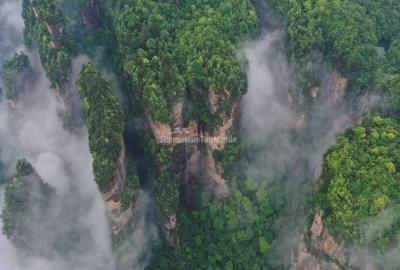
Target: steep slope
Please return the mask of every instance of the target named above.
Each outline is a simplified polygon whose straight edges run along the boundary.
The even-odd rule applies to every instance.
[[[368,256],[363,254],[363,247],[370,247],[371,255],[375,256],[375,267],[371,258],[370,267],[377,269],[395,269],[396,262],[394,257],[389,256],[391,252],[398,250],[399,223],[398,218],[399,190],[398,186],[399,174],[397,170],[399,163],[399,146],[398,133],[400,127],[395,120],[375,116],[366,119],[361,126],[353,127],[337,139],[337,144],[328,151],[324,158],[324,169],[321,179],[321,186],[316,207],[322,210],[324,214],[323,219],[324,224],[333,231],[334,235],[344,238],[345,241],[340,249],[346,250],[343,245],[353,250],[353,257],[351,262],[349,255],[340,258],[336,255],[330,254],[323,250],[331,258],[338,260],[344,266],[351,264],[365,269],[367,262],[360,261],[363,257],[357,259],[357,253],[362,256]]]
[[[42,230],[35,231],[31,225],[33,224],[38,225],[38,221],[44,218],[51,205],[52,196],[54,195],[54,190],[49,185],[44,183],[32,166],[25,160],[19,160],[16,165],[16,175],[6,182],[4,204],[1,215],[3,223],[3,232],[16,246],[29,250],[34,250],[38,253],[41,252],[39,248],[35,250],[34,242],[33,238],[37,237],[37,233]]]
[[[125,157],[125,147],[123,139],[124,123],[124,116],[118,98],[113,91],[109,82],[102,78],[101,74],[97,71],[92,63],[88,63],[83,66],[77,81],[77,88],[83,102],[84,115],[89,134],[89,145],[93,158],[93,170],[96,182],[105,202],[106,202],[109,210],[118,213],[119,219],[114,226],[114,233],[116,233],[130,221],[132,213],[132,209],[138,184],[137,179],[134,175],[127,176]]]
[[[6,98],[12,101],[17,101],[19,96],[26,90],[27,86],[32,80],[33,74],[34,72],[32,68],[29,60],[27,56],[23,52],[19,54],[16,54],[5,63],[3,64],[2,71],[1,75],[5,85],[5,92]]]
[[[72,64],[71,60],[74,50],[71,36],[66,32],[65,27],[66,21],[61,9],[60,2],[55,0],[50,1],[40,0],[23,0],[23,17],[25,21],[25,27],[24,34],[25,42],[28,46],[32,46],[34,41],[38,45],[41,62],[45,71],[53,86],[59,90],[61,94],[66,95],[64,87],[69,78]]]
[[[117,1],[114,10],[114,21],[118,43],[118,50],[124,75],[135,94],[135,100],[142,108],[154,138],[145,139],[144,142],[156,165],[155,172],[156,176],[155,183],[158,203],[163,216],[167,238],[171,244],[177,241],[176,237],[168,234],[177,228],[176,216],[179,200],[179,187],[184,185],[184,197],[189,198],[194,178],[204,178],[211,190],[219,197],[227,196],[229,190],[226,180],[222,178],[222,168],[214,161],[214,153],[223,149],[226,142],[233,136],[241,97],[246,89],[246,81],[236,57],[235,47],[242,37],[253,35],[257,32],[257,18],[254,8],[249,1],[223,1],[219,3],[208,1],[200,3],[157,1]],[[202,166],[202,174],[191,173],[189,168]]]

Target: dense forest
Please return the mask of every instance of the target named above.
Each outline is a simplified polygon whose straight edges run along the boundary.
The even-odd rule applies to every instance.
[[[337,144],[330,149],[324,159],[325,166],[322,176],[324,185],[318,198],[321,207],[326,211],[326,223],[336,231],[350,240],[361,244],[367,241],[372,243],[377,252],[383,252],[398,241],[393,235],[398,235],[398,221],[389,224],[389,228],[383,227],[381,232],[375,234],[367,233],[363,227],[365,221],[376,216],[384,210],[391,207],[398,208],[399,194],[398,188],[399,170],[399,152],[397,139],[399,127],[396,120],[374,116],[366,119],[362,125],[353,127],[337,138]]]
[[[25,54],[21,53],[22,54],[16,54],[9,60],[3,64],[3,72],[2,76],[4,81],[5,87],[5,95],[7,99],[14,100],[18,99],[19,95],[22,94],[25,88],[25,84],[29,83],[29,79],[32,75],[33,70],[30,65],[29,58]]]
[[[248,0],[244,1],[223,1],[219,2],[207,1],[202,2],[190,1],[174,4],[164,1],[117,1],[114,11],[114,17],[119,54],[123,56],[122,66],[124,73],[131,81],[133,86],[139,89],[139,101],[154,121],[168,122],[172,121],[171,104],[185,98],[189,100],[185,114],[185,120],[189,121],[193,119],[203,122],[210,129],[218,124],[218,114],[211,112],[208,103],[207,90],[211,89],[224,95],[228,95],[226,101],[218,105],[218,111],[224,112],[236,98],[245,92],[246,86],[244,75],[236,58],[235,47],[241,38],[254,36],[257,32],[258,22],[254,8]]]
[[[18,246],[18,247],[26,249],[35,249],[33,243],[30,243],[30,238],[34,237],[29,235],[34,233],[29,226],[33,219],[40,219],[44,217],[49,208],[54,190],[39,177],[30,163],[25,160],[19,160],[16,165],[16,174],[6,183],[5,192],[4,204],[1,215],[3,222],[3,233],[8,237],[14,238],[14,240]]]
[[[33,46],[33,41],[37,44],[43,68],[52,84],[56,87],[61,87],[68,79],[68,74],[71,68],[71,55],[73,55],[75,51],[72,37],[67,33],[65,33],[65,18],[61,10],[60,2],[56,1],[31,1],[27,0],[23,2],[24,7],[22,16],[23,15],[25,22],[24,38],[27,46]]]
[[[114,176],[123,141],[124,117],[119,102],[118,98],[114,93],[109,83],[103,79],[101,75],[90,62],[83,66],[77,81],[77,87],[83,103],[83,107],[86,123],[89,133],[89,145],[93,158],[93,171],[95,176],[95,180],[101,191],[105,190],[108,184],[108,180]]]
[[[10,128],[0,126],[0,172],[2,232],[14,248],[28,258],[25,265],[43,258],[54,269],[297,269],[399,269],[400,219],[400,2],[385,0],[282,0],[192,0],[176,1],[154,0],[22,0],[12,4],[7,0],[0,1],[0,9],[11,5],[23,22],[18,43],[6,34],[13,48],[0,44],[5,56],[0,58],[0,117]],[[87,268],[87,260],[80,257],[102,231],[106,253],[95,253],[97,258],[109,253],[112,263],[99,262]],[[52,230],[51,224],[63,216],[50,210],[61,201],[76,224]],[[52,120],[36,117],[34,106],[55,110],[58,122],[35,131],[35,123]],[[41,132],[51,138],[27,150],[12,149],[5,138],[14,137],[19,147],[34,144]],[[266,129],[249,131],[243,117],[253,106],[258,110],[253,120]],[[244,135],[250,132],[268,134],[254,143]],[[273,69],[283,63],[290,82]],[[57,105],[52,105],[48,96],[38,96],[47,87]],[[50,178],[58,171],[65,186]],[[88,223],[99,218],[98,228],[89,228]],[[23,141],[28,135],[19,131],[25,131],[32,136],[30,144]],[[281,162],[274,172],[270,160]],[[40,240],[49,229],[49,242]],[[249,57],[249,51],[258,53],[256,60]],[[45,145],[60,144],[59,151]],[[256,101],[249,98],[255,92],[260,97]],[[87,166],[84,151],[88,152],[90,162]],[[87,190],[93,190],[91,197],[84,194]],[[250,68],[251,64],[260,67],[255,71]],[[270,106],[269,115],[262,114]],[[264,91],[273,93],[265,98]],[[61,127],[62,131],[48,131]]]

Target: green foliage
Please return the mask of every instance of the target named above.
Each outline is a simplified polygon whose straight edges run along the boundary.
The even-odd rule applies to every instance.
[[[384,66],[383,70],[385,75],[381,78],[381,83],[385,92],[389,99],[389,103],[397,113],[400,109],[400,33],[392,42],[385,56]]]
[[[179,179],[173,172],[173,154],[171,150],[168,146],[158,144],[154,138],[152,132],[146,132],[143,137],[144,149],[144,155],[146,166],[148,176],[155,188],[155,195],[158,207],[163,220],[164,219],[176,213],[179,203],[179,190],[180,186]]]
[[[85,119],[89,134],[89,145],[93,160],[93,169],[96,181],[100,190],[103,191],[107,190],[110,178],[114,176],[118,167],[118,161],[122,147],[123,142],[124,118],[118,97],[114,93],[109,82],[103,79],[101,75],[95,68],[93,64],[89,63],[83,66],[77,82],[77,87],[83,103]]]
[[[368,16],[373,20],[375,25],[377,37],[381,44],[385,45],[389,44],[394,37],[399,34],[400,28],[400,3],[397,1],[392,1],[382,0],[376,1],[368,0],[370,1],[360,0],[355,0],[359,5],[364,7]]]
[[[36,9],[39,16],[43,21],[49,24],[56,25],[62,25],[65,23],[65,19],[63,14],[61,10],[60,1],[56,0],[34,0],[32,1],[31,2],[32,8]]]
[[[0,188],[7,179],[6,172],[6,170],[4,165],[1,161],[0,164]]]
[[[5,92],[7,99],[14,100],[18,99],[19,95],[23,92],[28,79],[32,76],[33,69],[31,67],[28,57],[23,53],[15,54],[13,57],[3,64],[1,77],[4,81],[6,92]]]
[[[156,187],[156,199],[160,208],[161,213],[164,217],[168,217],[176,213],[179,203],[179,179],[171,173],[167,172],[162,172],[157,180]]]
[[[217,150],[213,152],[213,155],[215,159],[222,167],[224,171],[224,175],[222,176],[226,179],[232,179],[237,171],[235,170],[238,164],[239,159],[242,152],[242,145],[239,143],[229,143],[227,144],[226,144],[224,149],[220,151]]]
[[[218,117],[230,108],[232,101],[244,92],[246,88],[245,78],[236,59],[236,50],[235,46],[243,35],[251,35],[256,32],[258,23],[255,11],[250,1],[226,0],[218,2],[210,1],[186,1],[182,3],[173,3],[166,1],[142,0],[138,1],[117,1],[114,14],[114,18],[119,46],[119,52],[122,57],[122,64],[124,72],[138,90],[139,99],[153,120],[168,122],[172,120],[170,108],[173,103],[185,97],[189,99],[187,120],[196,119],[212,129],[218,122]],[[211,89],[225,98],[225,104],[221,104],[217,115],[210,111],[208,99],[208,93]]]
[[[6,182],[4,197],[4,203],[1,215],[1,218],[3,222],[3,234],[9,238],[13,238],[15,241],[24,240],[25,234],[29,223],[29,219],[34,208],[36,216],[41,213],[36,211],[45,211],[49,205],[50,197],[54,190],[49,185],[44,183],[36,174],[31,165],[25,160],[18,160],[16,167],[16,175]]]
[[[327,153],[324,158],[324,170],[322,176],[325,185],[318,196],[319,205],[325,212],[325,220],[329,227],[352,242],[363,244],[367,241],[371,241],[381,251],[396,239],[392,238],[388,244],[383,245],[386,235],[392,235],[400,232],[400,222],[394,223],[387,232],[382,228],[383,233],[374,235],[373,239],[367,239],[363,223],[374,218],[384,210],[390,207],[398,208],[400,204],[400,188],[399,184],[400,178],[399,168],[400,164],[400,125],[395,120],[378,116],[366,118],[362,126],[357,126],[349,129],[345,134],[338,137],[337,142]]]
[[[138,187],[139,189],[139,178],[137,174],[133,163],[129,162],[128,164],[127,162],[127,174],[126,172],[127,181],[126,185],[125,185],[121,200],[121,206],[122,210],[125,210],[129,208],[134,202],[136,198]]]
[[[98,0],[94,1],[90,0],[70,0],[66,1],[62,1],[62,9],[67,21],[66,28],[67,32],[72,34],[74,38],[80,42],[77,45],[80,53],[86,55],[97,64],[108,67],[108,69],[112,69],[116,67],[117,49],[117,45],[112,22],[112,14],[111,1],[105,0]]]
[[[319,51],[339,70],[355,82],[355,87],[370,88],[376,82],[379,65],[377,48],[380,43],[390,43],[392,36],[398,29],[400,14],[400,3],[393,1],[359,1],[339,0],[335,1],[319,0],[286,0],[282,1],[272,0],[266,1],[287,19],[287,41],[290,53],[297,59],[301,59],[315,52]]]
[[[25,28],[24,32],[25,42],[30,47],[34,40],[38,46],[40,58],[44,69],[53,86],[60,87],[68,80],[69,73],[71,69],[71,55],[75,52],[73,39],[65,32],[65,19],[62,13],[59,0],[32,0],[23,0],[23,10],[22,15],[25,22]]]
[[[213,199],[209,194],[203,196],[199,209],[191,212],[185,211],[180,215],[180,245],[159,261],[158,269],[267,269],[272,268],[273,257],[270,246],[272,237],[271,232],[272,212],[267,191],[257,183],[248,179],[246,187],[243,192],[236,191],[224,200]]]
[[[400,32],[397,37],[391,42],[390,47],[389,47],[385,56],[385,68],[386,72],[391,74],[400,73]]]

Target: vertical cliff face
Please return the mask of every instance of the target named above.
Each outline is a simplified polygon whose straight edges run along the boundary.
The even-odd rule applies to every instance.
[[[323,212],[319,210],[315,214],[312,225],[301,237],[299,244],[297,257],[293,265],[292,269],[296,270],[319,269],[328,269],[337,270],[344,269],[349,266],[350,254],[346,249],[343,242],[338,243],[327,228],[322,224]]]
[[[107,181],[108,185],[105,191],[102,192],[102,196],[105,202],[107,203],[108,209],[113,210],[117,210],[121,208],[121,202],[124,189],[126,182],[125,154],[125,146],[126,145],[122,144],[119,156],[117,165],[113,176],[110,177]]]
[[[178,174],[183,183],[187,171],[189,170],[192,176],[196,176],[196,172],[190,169],[190,167],[195,167],[195,163],[199,162],[198,166],[202,167],[203,171],[197,173],[207,175],[206,180],[211,191],[219,197],[223,197],[229,194],[229,188],[225,179],[222,178],[223,171],[222,167],[218,164],[214,158],[215,151],[220,151],[224,150],[227,143],[237,142],[235,136],[237,129],[236,124],[240,115],[240,98],[234,102],[227,115],[221,115],[221,124],[217,125],[214,132],[209,132],[204,124],[198,121],[190,121],[186,126],[181,119],[183,118],[182,103],[176,104],[172,108],[174,119],[172,124],[150,121],[150,125],[154,136],[156,140],[159,144],[169,146],[172,154],[174,147],[181,145],[194,146],[194,150],[184,153],[185,159],[191,161],[188,163],[183,160],[183,164],[186,164]],[[218,97],[214,92],[208,102],[215,103]],[[174,154],[179,155],[179,153]]]
[[[171,158],[173,164],[162,165],[158,168],[161,175],[171,173],[174,175],[174,179],[178,179],[182,190],[181,197],[188,205],[192,201],[191,197],[195,195],[192,192],[195,186],[201,183],[218,198],[223,198],[229,196],[229,185],[227,180],[223,178],[224,170],[221,164],[215,160],[215,152],[224,150],[227,143],[237,143],[235,136],[236,135],[238,118],[240,114],[240,98],[234,102],[227,115],[221,115],[222,122],[217,125],[214,132],[207,131],[207,127],[200,121],[193,120],[186,124],[182,120],[184,113],[182,103],[174,104],[171,109],[173,113],[173,120],[171,124],[156,122],[149,120],[152,132],[158,144],[166,150]],[[179,241],[177,230],[179,222],[176,208],[167,213],[163,225],[165,238],[170,245],[177,245]],[[210,104],[215,101],[209,100]]]
[[[346,100],[346,95],[349,89],[347,78],[334,71],[324,80],[324,85],[313,87],[309,92],[309,96],[311,100],[308,111],[306,109],[297,119],[294,125],[298,131],[302,129],[305,130],[314,126],[319,126],[319,130],[324,130],[321,127],[329,126],[329,132],[323,145],[319,145],[319,149],[315,159],[311,159],[311,167],[314,179],[314,187],[317,191],[326,184],[327,179],[321,179],[321,173],[323,170],[323,166],[321,158],[331,145],[335,143],[335,136],[341,133],[348,127],[361,121],[376,105],[376,96],[368,94],[356,99],[352,100],[354,105],[350,108],[346,108],[345,104]],[[337,234],[334,234],[324,223],[325,216],[323,211],[317,208],[313,211],[311,219],[312,223],[306,227],[300,237],[297,248],[291,264],[291,269],[297,270],[320,269],[330,269],[334,270],[355,269],[368,269],[379,269],[373,263],[365,261],[355,250],[349,247],[349,241]],[[306,107],[304,103],[305,97],[301,98],[300,106]],[[325,110],[322,112],[318,107],[322,107]]]
[[[105,80],[92,63],[87,63],[82,68],[77,83],[78,90],[83,103],[85,120],[88,128],[89,138],[89,144],[93,159],[93,169],[95,176],[95,180],[114,221],[113,234],[117,234],[129,221],[131,217],[132,207],[134,200],[135,185],[127,182],[126,153],[125,145],[123,140],[124,122],[124,116],[118,98],[115,94],[109,82]],[[131,177],[130,181],[136,180]]]
[[[175,244],[179,242],[177,229],[179,222],[178,212],[181,200],[190,203],[191,193],[195,186],[203,185],[217,197],[222,198],[229,194],[229,185],[223,176],[224,172],[221,165],[214,157],[217,151],[223,151],[226,144],[231,142],[235,134],[235,124],[238,117],[241,97],[246,90],[246,78],[237,58],[237,47],[242,37],[256,35],[258,22],[254,7],[250,1],[224,1],[220,3],[209,3],[197,2],[190,6],[180,2],[162,2],[150,0],[141,2],[115,1],[113,17],[120,60],[127,88],[132,89],[135,97],[133,102],[139,102],[154,138],[144,138],[144,145],[152,159],[150,168],[163,227],[168,243]]]

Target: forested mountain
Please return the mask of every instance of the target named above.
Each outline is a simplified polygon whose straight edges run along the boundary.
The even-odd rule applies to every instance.
[[[400,197],[399,187],[400,145],[398,141],[400,126],[400,2],[385,0],[181,0],[0,0],[0,179],[3,234],[0,259],[8,269],[94,269],[99,270],[158,269],[398,269],[400,264]]]

